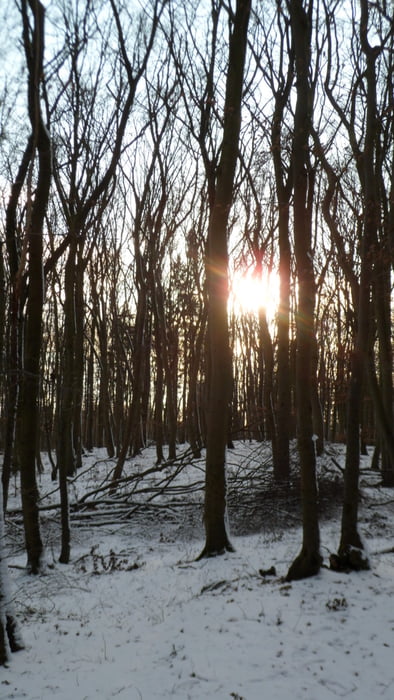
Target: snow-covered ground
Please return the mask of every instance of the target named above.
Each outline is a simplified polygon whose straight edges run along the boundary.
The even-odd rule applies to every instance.
[[[202,463],[184,468],[171,483],[170,497],[159,494],[164,479],[168,480],[174,467],[125,485],[122,500],[109,501],[108,492],[100,492],[101,506],[90,522],[91,509],[73,519],[72,562],[67,566],[56,563],[60,549],[57,511],[43,511],[43,529],[48,567],[45,575],[34,577],[25,575],[21,520],[15,512],[7,521],[11,583],[26,649],[13,655],[9,668],[0,669],[0,698],[76,700],[117,698],[127,700],[186,699],[281,700],[320,700],[347,697],[364,700],[394,697],[394,551],[394,521],[394,493],[370,486],[377,478],[367,471],[363,478],[360,524],[371,557],[372,571],[346,574],[323,568],[316,578],[289,584],[282,580],[301,543],[300,521],[292,506],[286,525],[286,503],[276,506],[282,518],[275,518],[274,505],[267,499],[256,503],[260,513],[240,497],[243,515],[236,520],[238,533],[247,530],[252,534],[232,534],[235,553],[195,562],[204,542],[199,483],[203,477]],[[257,466],[262,460],[262,447],[238,443],[228,459],[246,494],[259,487]],[[94,465],[97,455],[86,458],[84,471],[69,489],[73,500],[101,484],[113,463],[104,459]],[[323,557],[338,548],[339,517],[322,518],[321,535]],[[142,472],[154,464],[154,450],[147,450],[142,457],[127,464],[127,475]],[[54,492],[47,468],[41,482],[41,493]],[[151,497],[151,507],[134,512],[135,503]],[[240,523],[254,513],[255,527],[241,529]],[[275,576],[261,576],[260,569],[276,568]],[[18,495],[14,493],[10,507],[18,507]],[[42,502],[57,501],[56,491]],[[343,460],[342,453],[335,457],[337,464]],[[235,494],[232,507],[235,513],[237,503]]]

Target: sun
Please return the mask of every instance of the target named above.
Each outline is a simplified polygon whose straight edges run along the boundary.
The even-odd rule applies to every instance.
[[[236,271],[230,278],[230,284],[229,305],[237,315],[252,313],[258,313],[260,309],[265,309],[269,320],[273,320],[277,310],[279,299],[279,275],[274,272],[263,271],[261,275],[257,275],[250,271],[244,272]]]

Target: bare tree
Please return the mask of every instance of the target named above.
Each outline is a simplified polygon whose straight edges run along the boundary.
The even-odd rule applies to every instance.
[[[366,105],[366,118],[364,148],[360,170],[360,175],[364,200],[363,230],[360,253],[361,260],[357,331],[352,359],[352,373],[348,403],[347,446],[344,501],[342,517],[341,538],[338,553],[340,565],[357,569],[370,567],[358,530],[358,487],[360,456],[359,430],[361,422],[361,413],[364,377],[368,369],[373,389],[375,384],[369,357],[371,323],[370,300],[373,278],[373,262],[379,222],[379,204],[377,187],[378,175],[376,171],[377,132],[377,95],[376,63],[384,46],[371,46],[368,36],[370,25],[369,9],[367,0],[360,0],[360,46],[365,59]],[[393,428],[391,424],[382,435],[393,444]]]
[[[387,284],[387,230],[381,223],[385,185],[382,167],[382,140],[383,114],[388,104],[378,104],[378,81],[383,85],[385,81],[382,56],[386,45],[392,37],[392,23],[384,19],[384,9],[360,0],[360,15],[358,21],[354,10],[351,18],[349,55],[354,67],[354,78],[344,89],[339,68],[342,45],[334,15],[335,4],[326,6],[326,19],[328,43],[327,72],[324,85],[326,94],[348,139],[350,155],[342,171],[335,172],[319,145],[319,156],[327,175],[328,183],[323,206],[323,211],[338,251],[338,259],[349,282],[352,294],[355,326],[351,359],[351,376],[348,393],[345,486],[341,534],[338,556],[332,556],[333,566],[360,568],[368,568],[369,563],[364,551],[358,529],[358,488],[361,444],[360,431],[363,421],[363,400],[368,393],[372,396],[379,443],[383,450],[385,468],[393,462],[392,373],[387,367],[391,367],[390,306]],[[356,230],[359,256],[357,279],[339,231],[345,225],[342,219],[339,225],[334,211],[338,206],[338,194],[350,209],[357,224]],[[376,310],[376,329],[379,337],[382,386],[378,384],[374,351],[375,324],[373,320],[372,297],[379,306]],[[370,45],[369,35],[372,24],[377,28],[380,41],[379,45]],[[350,196],[345,192],[350,183],[353,187]]]
[[[44,296],[43,279],[43,229],[50,188],[52,167],[51,144],[48,130],[43,117],[40,96],[40,87],[43,76],[44,34],[44,8],[38,0],[23,0],[21,7],[23,26],[23,41],[28,71],[28,104],[33,140],[33,146],[38,158],[37,181],[26,225],[26,238],[28,254],[28,265],[27,269],[28,281],[24,334],[23,357],[19,414],[20,429],[18,434],[19,442],[18,448],[21,476],[22,503],[28,566],[32,574],[40,571],[43,548],[40,532],[38,506],[38,492],[36,480],[36,458],[39,451],[38,439],[40,382],[40,368],[42,333],[42,315]]]
[[[213,203],[209,221],[206,266],[208,293],[208,337],[210,364],[208,405],[205,504],[205,520],[206,540],[204,549],[200,556],[211,556],[232,549],[226,525],[226,492],[225,457],[228,433],[228,413],[232,387],[227,314],[228,280],[227,224],[233,197],[233,186],[238,154],[238,145],[241,117],[241,108],[250,6],[250,0],[237,0],[235,14],[231,19],[231,28],[223,127],[223,135]]]
[[[294,233],[298,288],[297,322],[296,391],[297,423],[297,438],[300,461],[303,525],[303,541],[301,551],[290,567],[287,576],[288,580],[303,578],[317,574],[321,565],[316,476],[316,457],[313,436],[312,397],[313,388],[312,365],[312,358],[315,342],[314,330],[315,284],[312,254],[312,234],[311,225],[313,186],[313,172],[310,165],[309,154],[309,142],[311,131],[313,103],[313,86],[311,82],[311,43],[313,8],[313,1],[294,0],[288,4],[295,55],[296,85],[296,103],[294,119],[293,148],[293,161]]]

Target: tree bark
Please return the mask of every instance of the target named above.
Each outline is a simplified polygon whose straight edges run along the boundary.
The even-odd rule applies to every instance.
[[[277,319],[278,346],[277,351],[277,389],[276,412],[277,441],[274,459],[274,476],[277,482],[288,482],[290,475],[290,457],[289,444],[290,440],[291,392],[290,347],[289,333],[290,329],[291,248],[290,244],[289,221],[290,198],[292,190],[291,161],[287,173],[284,164],[282,138],[282,130],[284,118],[284,111],[288,101],[294,77],[294,52],[290,49],[288,58],[289,62],[286,75],[281,75],[280,85],[274,92],[275,105],[271,128],[271,144],[278,209],[279,261],[279,301]],[[287,31],[280,27],[281,45],[281,51],[285,51]],[[278,13],[278,26],[282,20]]]
[[[6,416],[4,451],[2,476],[3,496],[3,506],[5,511],[7,505],[9,485],[12,468],[12,460],[14,452],[14,448],[21,363],[21,306],[22,302],[21,297],[22,292],[19,273],[20,261],[20,254],[17,236],[17,205],[33,154],[33,137],[30,136],[21,161],[15,181],[12,186],[10,198],[7,205],[6,214],[6,227],[5,234],[11,285],[8,337],[7,360],[7,383]]]
[[[297,440],[300,461],[303,531],[302,549],[290,567],[286,580],[300,579],[317,574],[321,564],[318,516],[318,498],[316,476],[316,458],[313,437],[312,398],[312,364],[315,338],[314,332],[315,285],[311,244],[311,213],[309,205],[313,180],[310,170],[308,151],[312,117],[313,95],[309,74],[310,69],[312,16],[313,2],[304,3],[303,0],[294,0],[288,3],[294,47],[297,82],[297,92],[294,122],[293,151],[294,233],[298,288],[297,322],[296,377]]]
[[[369,20],[367,0],[360,0],[360,37],[361,47],[366,59],[366,127],[364,153],[360,164],[361,182],[363,189],[363,204],[364,208],[363,231],[360,249],[360,279],[358,309],[358,323],[351,367],[351,378],[348,402],[347,445],[344,485],[344,501],[343,505],[340,542],[338,552],[340,566],[356,569],[368,569],[369,564],[358,529],[358,518],[360,454],[360,430],[362,414],[363,380],[368,370],[370,341],[370,299],[373,275],[372,269],[378,222],[377,198],[375,164],[376,144],[376,81],[375,66],[378,54],[368,43],[368,24]]]
[[[36,480],[36,458],[39,447],[39,418],[40,360],[42,336],[42,315],[44,294],[43,247],[43,227],[49,195],[52,162],[50,137],[42,116],[40,101],[40,84],[43,72],[44,32],[44,8],[38,0],[22,0],[23,33],[24,45],[28,70],[28,94],[29,114],[33,135],[34,145],[38,155],[38,172],[36,189],[27,229],[28,255],[28,291],[27,296],[20,406],[19,410],[20,430],[20,440],[19,455],[20,460],[22,504],[28,567],[33,574],[40,570],[43,547],[40,532],[38,504],[38,490]],[[30,26],[27,3],[34,19],[32,30]]]
[[[4,520],[4,516],[2,508],[0,508],[0,665],[5,665],[9,660],[10,652],[15,652],[24,648],[23,642],[12,603],[8,570],[4,549],[5,539]],[[0,482],[0,504],[2,500],[2,486]]]
[[[228,265],[227,228],[229,213],[232,202],[235,171],[238,155],[238,146],[241,118],[241,107],[250,5],[250,0],[237,0],[230,39],[224,117],[222,147],[214,200],[209,222],[206,267],[208,294],[208,336],[210,368],[207,425],[207,440],[204,519],[206,538],[205,546],[200,556],[213,556],[233,549],[227,529],[226,514],[226,480],[225,467],[229,409],[232,389],[232,375],[227,312],[228,292]]]

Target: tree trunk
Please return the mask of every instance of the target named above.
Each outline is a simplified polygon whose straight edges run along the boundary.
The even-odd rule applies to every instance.
[[[187,434],[194,457],[201,458],[201,449],[204,443],[203,432],[201,424],[201,402],[199,398],[201,386],[198,383],[199,372],[201,368],[204,341],[206,332],[207,312],[207,308],[205,303],[198,322],[193,332],[193,335],[189,337],[190,348],[189,363],[189,380],[187,404]]]
[[[266,310],[263,308],[259,308],[259,337],[264,363],[264,372],[261,381],[263,381],[263,405],[264,427],[264,436],[266,440],[271,440],[273,456],[273,463],[277,465],[277,446],[279,435],[277,435],[273,405],[273,384],[274,362],[274,356],[273,345],[267,321]]]
[[[7,356],[7,386],[5,438],[2,476],[3,496],[3,506],[5,511],[7,505],[9,485],[11,475],[15,436],[18,398],[19,394],[19,381],[21,365],[21,350],[20,346],[21,332],[21,315],[20,311],[21,299],[21,285],[18,279],[18,273],[20,262],[20,256],[17,238],[17,206],[21,191],[26,179],[28,169],[33,153],[33,140],[32,135],[28,141],[15,181],[12,186],[11,193],[6,212],[6,243],[11,284]]]
[[[84,278],[85,266],[83,256],[83,249],[84,247],[83,238],[81,238],[78,245],[75,275],[75,327],[74,350],[73,385],[73,443],[75,459],[75,466],[78,471],[82,466],[82,454],[83,450],[82,439],[82,408],[84,377]]]
[[[280,259],[279,263],[280,277],[280,297],[278,310],[277,382],[276,421],[277,429],[277,441],[274,465],[274,475],[277,482],[287,482],[290,475],[290,461],[289,444],[290,440],[291,392],[290,349],[289,333],[290,327],[290,249],[288,223],[288,205],[284,206],[285,211],[279,212],[279,249]],[[279,205],[281,210],[283,206]]]
[[[279,276],[280,280],[278,312],[277,317],[277,383],[276,416],[277,439],[276,450],[273,463],[275,481],[280,482],[288,482],[290,475],[290,458],[289,445],[290,439],[291,395],[290,345],[289,335],[290,331],[290,299],[291,277],[291,253],[289,227],[289,214],[290,198],[292,189],[291,166],[290,161],[290,173],[286,172],[284,165],[284,148],[282,142],[282,130],[284,123],[284,113],[289,97],[293,81],[294,68],[293,64],[294,60],[293,55],[288,55],[289,62],[286,75],[281,74],[279,84],[274,94],[275,104],[271,127],[271,144],[278,209],[279,263]],[[281,29],[279,33],[281,37],[281,44],[280,49],[283,53],[286,49],[285,39],[287,31]],[[281,21],[281,16],[278,12],[278,26]]]
[[[393,376],[392,372],[393,364],[391,307],[391,271],[390,256],[387,240],[378,243],[376,254],[374,282],[374,305],[379,345],[379,360],[380,382],[375,384],[371,392],[374,403],[376,425],[381,449],[381,460],[382,482],[384,487],[394,487],[394,403]]]
[[[92,451],[94,447],[94,367],[94,360],[95,326],[92,322],[91,327],[90,345],[89,354],[87,360],[87,373],[86,380],[85,403],[85,419],[84,440],[87,451]]]
[[[143,384],[144,360],[143,355],[146,351],[146,317],[148,312],[147,305],[147,292],[146,285],[142,269],[142,260],[138,257],[137,262],[138,296],[133,339],[132,398],[128,413],[122,444],[118,457],[112,480],[112,487],[115,491],[117,481],[121,478],[123,469],[130,447],[134,456],[139,451],[142,445],[140,424],[141,416],[141,405],[143,389]],[[136,243],[135,248],[136,254],[139,255],[138,246]]]
[[[228,433],[228,414],[232,388],[227,308],[228,296],[228,269],[227,226],[230,208],[232,203],[235,171],[238,155],[238,145],[240,128],[244,65],[246,53],[248,24],[250,11],[250,0],[237,0],[230,40],[221,155],[218,171],[214,201],[210,216],[206,265],[208,300],[209,386],[207,424],[207,441],[204,520],[206,536],[205,546],[200,556],[216,555],[233,549],[227,532],[226,511],[226,489],[225,458]]]
[[[317,456],[323,455],[324,449],[324,422],[322,406],[319,395],[318,380],[318,347],[315,334],[314,332],[312,353],[311,372],[311,390],[312,412],[312,417],[314,438],[315,450]]]
[[[6,558],[4,551],[5,540],[4,517],[2,508],[0,508],[0,665],[5,665],[9,660],[10,652],[15,652],[24,648],[12,602]],[[2,493],[2,487],[0,482],[0,504],[3,498]]]
[[[20,440],[19,455],[20,459],[22,504],[28,567],[33,574],[39,572],[43,550],[39,524],[38,495],[35,466],[37,452],[39,448],[39,429],[40,359],[42,335],[42,315],[44,295],[43,278],[43,227],[49,195],[52,162],[50,137],[43,120],[40,104],[40,83],[43,73],[44,29],[44,8],[38,0],[29,0],[29,5],[35,21],[31,30],[26,1],[22,1],[22,13],[24,29],[24,45],[28,69],[28,92],[29,112],[35,148],[38,154],[38,170],[37,183],[27,231],[28,251],[28,284],[20,406]]]
[[[303,0],[295,0],[289,4],[292,34],[294,44],[297,81],[297,93],[294,123],[293,152],[294,232],[298,287],[296,373],[297,440],[300,463],[303,528],[303,541],[301,551],[290,567],[287,576],[287,580],[299,579],[314,575],[319,571],[321,563],[318,516],[315,445],[313,439],[312,400],[312,365],[315,340],[314,328],[315,285],[311,245],[311,212],[309,206],[312,182],[308,153],[312,114],[313,94],[309,77],[311,52],[310,48],[312,21],[312,1],[305,6]]]
[[[370,568],[358,530],[358,517],[360,453],[360,431],[362,412],[363,380],[368,370],[370,345],[370,298],[372,283],[372,264],[378,224],[377,186],[375,169],[376,139],[376,85],[375,64],[379,54],[368,44],[368,0],[360,0],[361,11],[360,24],[360,36],[361,46],[366,58],[366,128],[364,152],[360,169],[364,208],[363,231],[360,249],[360,278],[358,312],[358,324],[351,366],[351,378],[348,405],[347,446],[344,485],[344,497],[340,543],[338,552],[339,566],[358,570]]]

